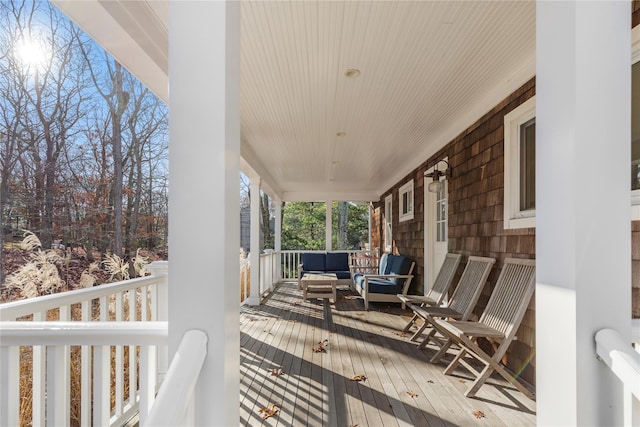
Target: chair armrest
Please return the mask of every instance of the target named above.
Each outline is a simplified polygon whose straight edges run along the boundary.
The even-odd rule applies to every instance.
[[[413,277],[413,275],[401,275],[389,274],[385,275],[373,274],[365,274],[364,276],[365,280],[372,278],[403,278],[408,279]]]

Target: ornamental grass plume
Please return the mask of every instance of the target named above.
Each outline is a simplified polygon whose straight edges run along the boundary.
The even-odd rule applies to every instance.
[[[59,255],[55,250],[43,250],[41,242],[36,235],[29,231],[25,230],[21,244],[23,250],[28,251],[28,261],[5,279],[4,286],[11,287],[18,289],[23,297],[30,298],[46,294],[54,293],[64,286],[64,282],[60,277],[58,268],[64,263],[64,258]]]

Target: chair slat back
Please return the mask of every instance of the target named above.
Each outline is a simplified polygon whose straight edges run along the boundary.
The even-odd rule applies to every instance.
[[[479,297],[486,282],[490,272],[496,260],[494,258],[470,256],[463,273],[453,294],[450,302],[449,307],[462,314],[461,320],[467,320],[471,313]]]
[[[501,272],[495,287],[484,311],[479,321],[503,333],[509,339],[514,335],[524,315],[534,291],[535,277],[535,260],[529,259],[523,259],[507,258]]]
[[[433,287],[427,292],[426,296],[437,302],[437,305],[440,305],[445,297],[450,286],[453,281],[454,277],[462,258],[462,254],[455,254],[447,253],[445,259],[436,277]]]

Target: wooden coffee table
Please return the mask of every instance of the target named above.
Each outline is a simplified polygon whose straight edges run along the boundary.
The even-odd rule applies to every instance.
[[[334,303],[336,302],[336,290],[337,278],[336,274],[329,273],[327,274],[307,274],[301,279],[301,283],[303,291],[303,299],[312,298],[332,298]]]

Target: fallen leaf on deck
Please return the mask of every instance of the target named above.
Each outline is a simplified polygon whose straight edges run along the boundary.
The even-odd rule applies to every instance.
[[[312,348],[312,351],[315,353],[326,352],[325,348],[328,344],[328,340],[326,338],[325,340],[318,342],[317,346]]]
[[[406,338],[407,337],[406,333],[402,332],[394,332],[395,335],[397,335],[402,338]]]
[[[479,419],[480,418],[485,418],[485,415],[482,411],[478,410],[477,410],[473,412],[473,414],[474,416]]]
[[[462,379],[457,380],[461,383],[464,383],[462,384],[466,383],[466,381]]]
[[[411,391],[407,391],[406,393],[411,397],[414,398],[418,396],[419,395]]]
[[[356,313],[357,316],[364,316],[365,313]]]
[[[361,374],[358,374],[353,376],[349,379],[352,381],[355,381],[360,382],[360,381],[364,382],[367,379],[365,375]]]
[[[380,358],[382,364],[385,365],[388,361],[388,359],[383,357],[384,358]]]
[[[427,380],[427,383],[433,384],[435,382],[432,380]]]
[[[288,322],[296,322],[296,320],[295,319],[292,319],[288,320]]]
[[[274,376],[279,376],[284,374],[284,371],[282,369],[276,368],[272,368],[271,371],[271,375]]]
[[[262,413],[263,420],[269,418],[273,416],[277,416],[279,411],[278,407],[279,406],[275,404],[271,404],[267,406],[269,407],[259,409],[259,413]]]

